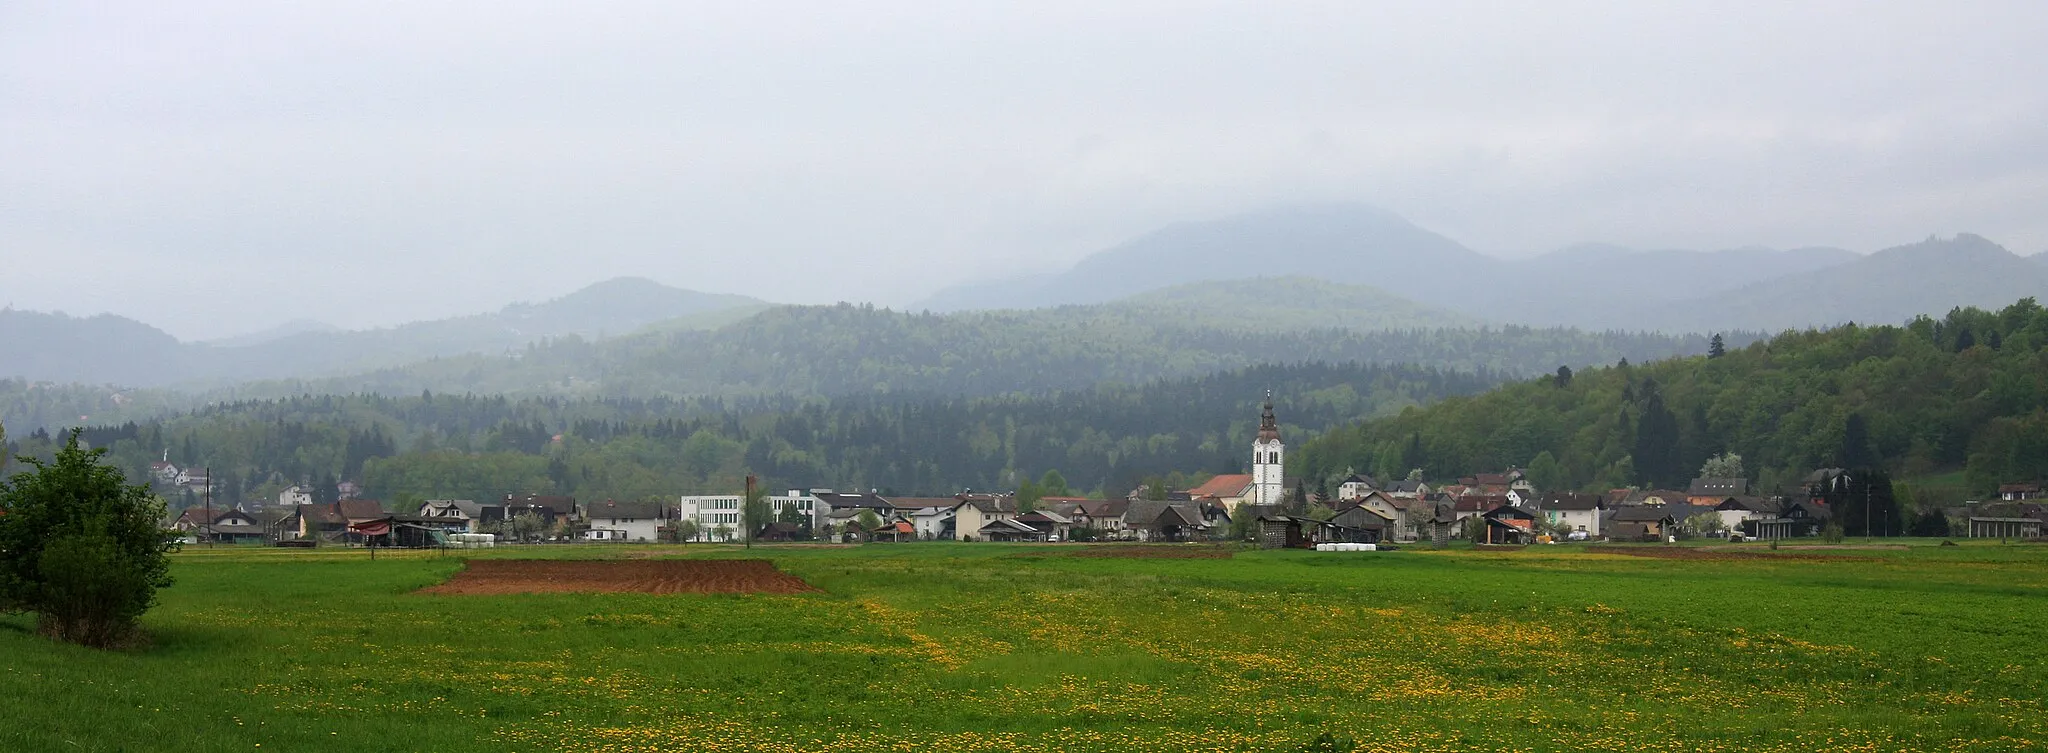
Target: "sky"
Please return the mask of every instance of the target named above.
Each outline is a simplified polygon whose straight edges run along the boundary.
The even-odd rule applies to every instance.
[[[1863,252],[1967,230],[2029,255],[2048,244],[2048,3],[2032,2],[1149,2],[367,2],[10,2],[0,3],[0,306],[133,316],[188,340],[240,334],[302,317],[358,328],[472,313],[555,296],[621,274],[792,303],[859,301],[905,306],[948,284],[1053,269],[1163,225],[1299,202],[1357,201],[1384,207],[1485,253],[1514,258],[1586,241],[1652,248],[1833,245]]]

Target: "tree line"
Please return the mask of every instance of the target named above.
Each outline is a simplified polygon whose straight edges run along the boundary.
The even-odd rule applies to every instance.
[[[1438,479],[1516,466],[1544,469],[1561,487],[1594,490],[1632,486],[1681,488],[1706,459],[1730,451],[1749,459],[1754,481],[1767,490],[1792,486],[1817,467],[1880,468],[1910,480],[1961,477],[1961,484],[1940,488],[1926,482],[1910,493],[1956,498],[1988,493],[2000,483],[2048,477],[2048,314],[2031,297],[1995,312],[1960,307],[1941,318],[1919,317],[1903,326],[1858,326],[1790,332],[1739,347],[1732,343],[1713,348],[1714,355],[1569,371],[1519,381],[1479,396],[1461,397],[1327,432],[1295,455],[1310,478],[1334,475],[1353,468],[1398,476],[1415,467]]]

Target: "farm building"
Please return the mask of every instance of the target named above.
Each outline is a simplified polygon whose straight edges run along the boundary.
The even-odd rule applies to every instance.
[[[2043,523],[2040,519],[2028,517],[1969,517],[1967,530],[1968,536],[1974,538],[2037,538],[2042,536]]]

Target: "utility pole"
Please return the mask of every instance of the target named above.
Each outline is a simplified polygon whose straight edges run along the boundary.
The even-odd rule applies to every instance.
[[[207,527],[205,531],[207,535],[207,546],[213,546],[213,468],[210,463],[208,467],[204,467],[207,474]]]
[[[757,521],[753,520],[753,507],[755,499],[757,480],[756,476],[750,474],[745,477],[745,489],[740,512],[740,519],[743,529],[744,544],[745,548],[750,549],[754,539],[754,529]]]

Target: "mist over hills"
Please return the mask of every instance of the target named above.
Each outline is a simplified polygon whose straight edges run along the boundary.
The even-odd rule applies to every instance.
[[[1887,252],[1865,256],[1840,248],[1812,247],[1784,250],[1745,248],[1717,251],[1639,250],[1606,244],[1582,244],[1528,259],[1503,260],[1481,254],[1381,209],[1353,203],[1275,209],[1211,221],[1175,224],[1089,256],[1067,271],[950,287],[916,305],[936,311],[1016,308],[1094,302],[1176,285],[1261,275],[1298,276],[1340,283],[1370,285],[1473,318],[1537,326],[1569,326],[1590,329],[1657,329],[1674,332],[1738,329],[1773,331],[1829,325],[1852,320],[1902,321],[1921,314],[1939,315],[1959,305],[2002,305],[2020,297],[2048,295],[2047,256],[2019,257],[1975,236],[1931,242],[1902,261]],[[1762,299],[1811,284],[1827,291],[1798,302],[1764,303]],[[1744,310],[1732,316],[1719,297],[1753,289],[1742,298]]]
[[[687,327],[692,317],[709,317],[707,327],[726,323],[734,313],[755,313],[772,305],[751,297],[682,290],[639,278],[620,278],[597,283],[565,296],[537,304],[511,304],[494,313],[412,323],[374,330],[344,331],[298,322],[253,334],[210,343],[185,343],[154,327],[122,317],[104,315],[82,318],[12,309],[0,311],[0,374],[37,380],[148,387],[218,385],[255,380],[337,375],[469,353],[499,353],[551,337],[595,337],[628,333],[658,322]]]

